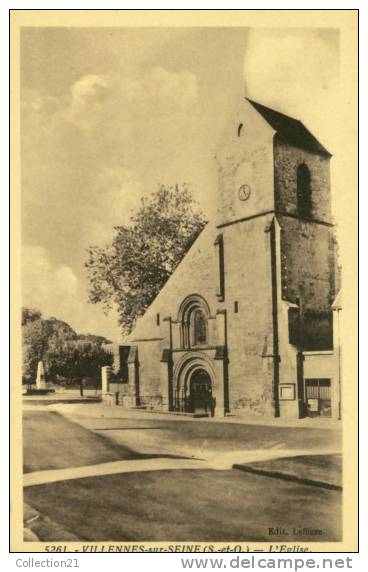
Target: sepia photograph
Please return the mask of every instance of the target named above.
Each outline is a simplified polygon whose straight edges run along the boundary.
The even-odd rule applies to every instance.
[[[357,10],[316,10],[132,11],[15,10],[11,15],[13,146],[13,262],[15,266],[13,332],[17,354],[12,375],[13,437],[18,446],[13,461],[13,550],[56,552],[144,551],[185,552],[257,552],[354,551],[357,545],[356,519],[357,439],[356,289],[357,115]]]

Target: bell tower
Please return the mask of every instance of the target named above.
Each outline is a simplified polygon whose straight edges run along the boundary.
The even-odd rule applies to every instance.
[[[273,210],[274,206],[273,143],[274,130],[270,126],[254,108],[246,98],[240,105],[229,124],[223,138],[223,143],[217,152],[219,188],[217,225],[222,225]]]
[[[226,311],[228,331],[228,366],[230,401],[235,409],[242,408],[273,415],[291,413],[297,415],[301,394],[298,383],[297,356],[301,350],[328,350],[332,344],[332,321],[331,304],[336,294],[334,276],[335,258],[333,224],[331,220],[329,163],[331,155],[300,121],[248,99],[243,100],[230,122],[217,155],[218,167],[218,208],[216,245],[221,245],[218,251],[223,270],[221,294],[218,298],[219,310]],[[291,398],[280,402],[281,394],[285,395],[288,390]]]
[[[275,216],[281,228],[281,253],[282,259],[281,278],[283,299],[302,305],[304,309],[327,310],[336,295],[334,271],[334,236],[331,215],[330,176],[330,154],[327,150],[300,121],[245,98],[230,122],[217,155],[219,188],[217,227],[222,229],[260,217]]]

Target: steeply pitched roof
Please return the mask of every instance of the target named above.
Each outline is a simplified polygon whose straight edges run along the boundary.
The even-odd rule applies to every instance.
[[[256,110],[269,124],[277,133],[278,140],[291,145],[300,148],[326,156],[331,157],[331,155],[327,150],[310,132],[303,124],[302,122],[298,120],[271,109],[248,98],[246,98]]]

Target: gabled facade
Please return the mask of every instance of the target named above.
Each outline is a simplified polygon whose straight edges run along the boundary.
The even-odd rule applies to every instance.
[[[329,164],[331,155],[300,122],[245,98],[230,122],[216,157],[219,177],[217,221],[208,224],[146,313],[138,322],[129,339],[131,349],[130,376],[124,386],[122,403],[196,415],[254,414],[299,417],[309,414],[303,367],[305,351],[327,351],[333,348],[331,305],[336,296],[335,243],[331,217]],[[328,414],[338,410],[330,380],[330,408]]]

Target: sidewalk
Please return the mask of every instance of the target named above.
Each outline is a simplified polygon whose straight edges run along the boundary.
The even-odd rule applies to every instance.
[[[59,400],[55,398],[52,403],[46,403],[49,399],[45,398],[45,405],[41,405],[39,396],[36,403],[32,404],[31,400],[25,400],[24,407],[29,408],[35,408],[36,405],[41,408],[45,407],[58,411],[80,416],[97,417],[122,418],[174,421],[181,421],[192,423],[199,420],[188,416],[149,410],[139,409],[129,409],[114,405],[110,406],[103,403],[93,403],[90,399],[80,400],[75,399],[65,402],[61,393]],[[282,427],[309,428],[322,428],[328,430],[341,431],[341,421],[325,418],[314,418],[292,419],[265,417],[255,415],[241,416],[230,416],[210,418],[200,418],[201,422],[211,423],[253,425]]]
[[[252,451],[239,451],[227,453],[205,454],[202,459],[196,458],[168,458],[162,457],[146,459],[129,459],[67,468],[35,471],[23,474],[23,486],[28,487],[47,483],[91,477],[135,472],[185,470],[215,470],[220,471],[236,469],[286,480],[300,481],[304,484],[314,484],[331,488],[342,488],[334,481],[339,481],[339,467],[331,466],[331,461],[326,463],[326,459],[337,458],[338,454],[327,453],[323,454],[317,451],[306,451],[301,458],[299,451],[287,450],[256,450]],[[324,467],[318,466],[317,459],[324,458]]]
[[[198,460],[183,459],[157,458],[159,459],[124,460],[77,467],[73,467],[65,469],[34,471],[23,475],[23,486],[26,487],[55,482],[89,477],[138,472],[178,470],[208,469],[213,468]]]

